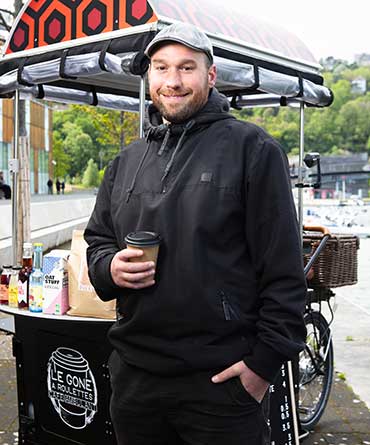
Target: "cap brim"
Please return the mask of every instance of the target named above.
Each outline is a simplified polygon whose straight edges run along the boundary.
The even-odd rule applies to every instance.
[[[152,42],[148,45],[145,51],[145,55],[150,58],[158,47],[162,44],[166,42],[170,43],[171,42],[178,43],[183,45],[195,51],[204,53],[213,64],[213,55],[208,51],[195,46],[190,44],[190,43],[178,37],[170,37],[164,36],[163,38],[157,39],[154,38]]]

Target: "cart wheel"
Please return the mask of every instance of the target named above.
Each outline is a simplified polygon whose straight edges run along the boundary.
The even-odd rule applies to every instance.
[[[302,427],[307,430],[312,429],[319,421],[323,414],[328,401],[333,380],[333,348],[330,330],[327,322],[321,312],[313,311],[306,314],[304,318],[307,331],[307,336],[305,349],[300,353],[299,360],[299,398],[298,407],[299,419]]]

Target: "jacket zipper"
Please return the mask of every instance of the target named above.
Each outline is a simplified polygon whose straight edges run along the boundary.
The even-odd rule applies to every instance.
[[[225,299],[225,295],[222,291],[221,293],[221,300],[224,314],[225,320],[229,321],[231,320],[230,307],[228,302],[226,298]]]
[[[228,299],[226,294],[222,291],[220,291],[221,301],[223,309],[224,315],[226,321],[236,320],[240,320],[241,318],[230,303]]]

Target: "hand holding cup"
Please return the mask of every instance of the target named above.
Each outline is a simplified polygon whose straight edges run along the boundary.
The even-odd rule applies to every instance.
[[[154,279],[155,269],[160,241],[160,237],[156,234],[152,232],[134,232],[126,236],[125,240],[127,247],[116,254],[113,258],[110,269],[112,278],[115,284],[121,287],[136,289],[141,289],[151,286],[155,283]]]

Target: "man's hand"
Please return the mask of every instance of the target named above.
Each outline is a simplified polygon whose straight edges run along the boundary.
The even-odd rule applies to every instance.
[[[220,383],[234,377],[239,377],[243,386],[250,395],[256,400],[260,403],[262,400],[269,386],[269,383],[249,368],[246,365],[243,361],[239,361],[231,366],[220,373],[212,377],[212,383]]]
[[[139,257],[143,255],[143,251],[138,249],[124,249],[116,253],[112,260],[110,267],[111,276],[115,284],[121,287],[135,289],[142,289],[151,286],[155,283],[154,278],[155,270],[155,266],[154,262],[129,262],[129,259]]]

